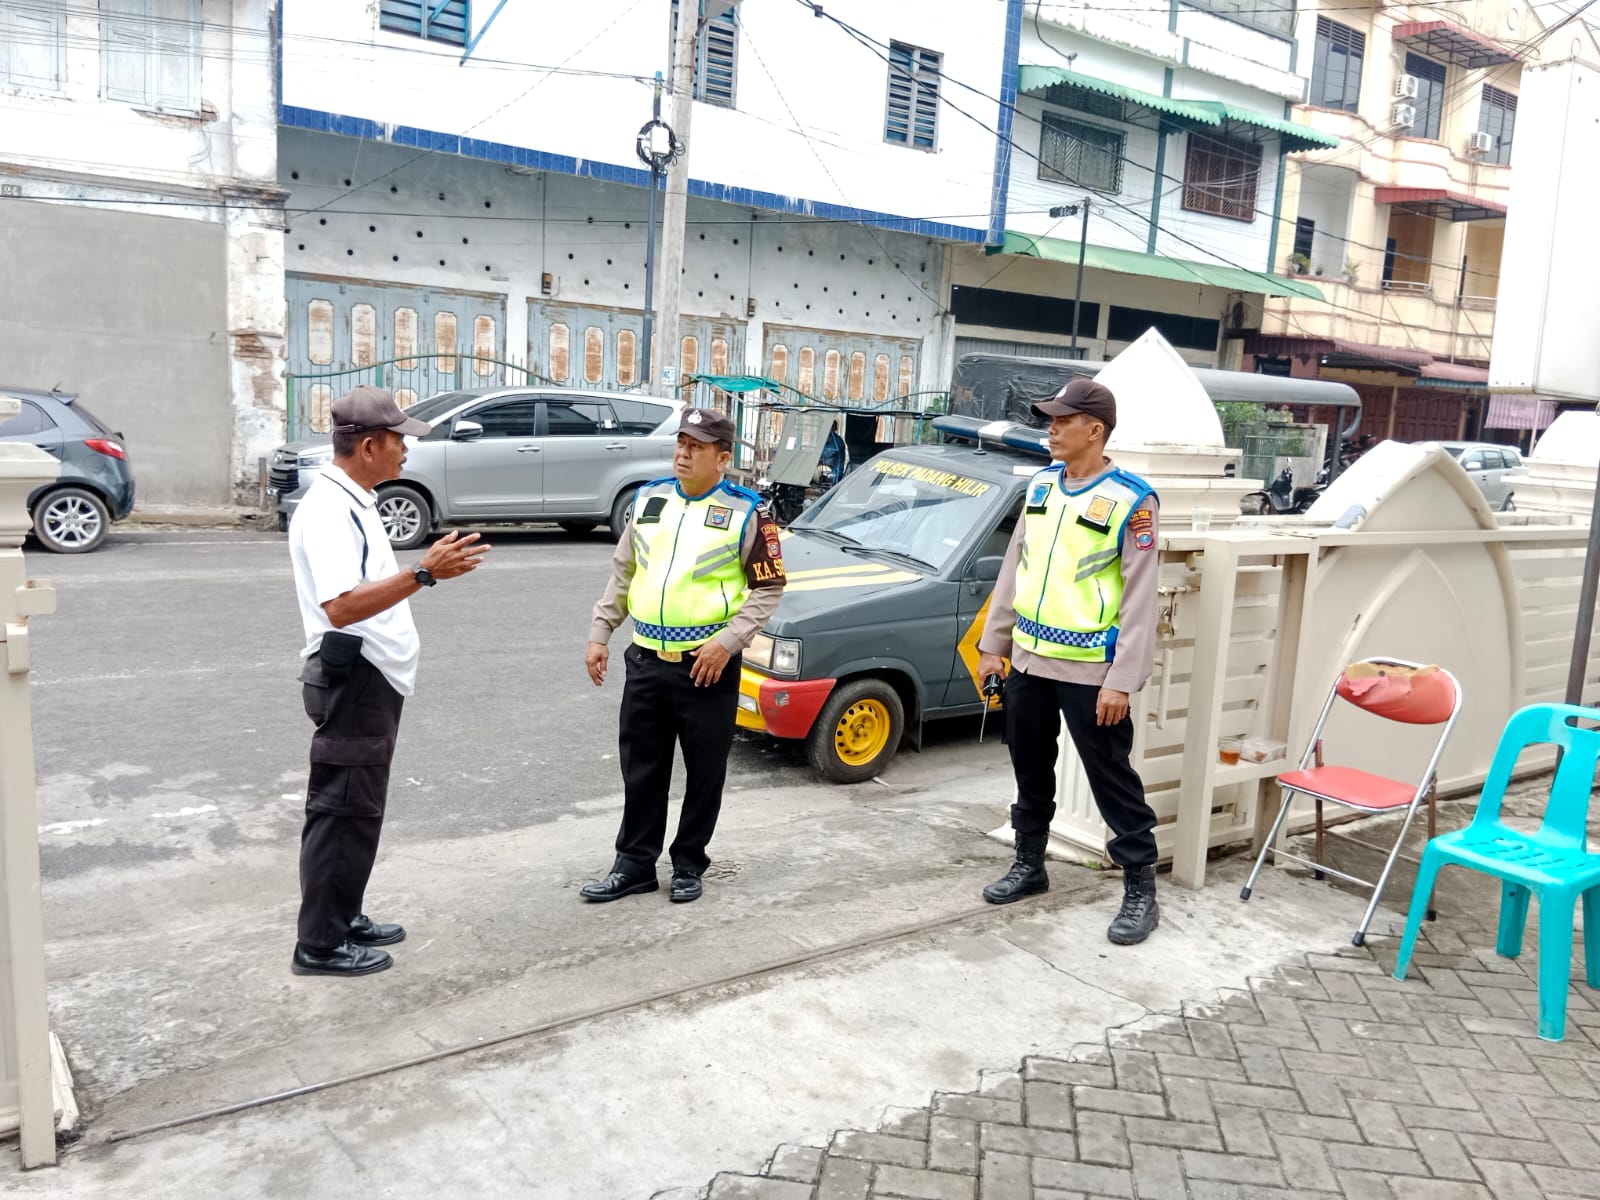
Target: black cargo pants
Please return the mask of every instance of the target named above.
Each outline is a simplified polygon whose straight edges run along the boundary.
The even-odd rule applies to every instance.
[[[341,945],[362,908],[364,893],[375,861],[385,810],[390,771],[404,699],[376,667],[359,655],[348,670],[329,669],[315,653],[307,659],[301,675],[305,711],[316,726],[310,749],[310,771],[300,857],[301,901],[297,938],[304,947],[327,950]]]
[[[708,687],[695,687],[690,673],[694,660],[687,651],[680,662],[667,662],[654,653],[631,643],[624,652],[626,679],[621,706],[619,748],[625,791],[624,813],[616,842],[615,868],[632,876],[651,874],[662,851],[668,816],[669,793],[676,746],[681,744],[687,779],[678,830],[669,850],[673,867],[703,874],[710,861],[705,850],[715,830],[736,721],[741,655],[731,656],[718,682]]]
[[[1113,725],[1096,725],[1099,686],[1053,681],[1012,669],[1005,682],[1006,736],[1019,796],[1011,811],[1011,827],[1019,834],[1046,834],[1056,810],[1056,766],[1060,723],[1063,718],[1083,766],[1098,810],[1114,836],[1106,844],[1111,861],[1124,868],[1153,865],[1157,862],[1156,817],[1145,796],[1142,782],[1130,761],[1134,731],[1131,716]]]

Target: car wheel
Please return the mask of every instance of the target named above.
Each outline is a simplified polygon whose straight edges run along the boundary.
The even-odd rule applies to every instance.
[[[808,755],[814,767],[832,782],[851,783],[866,781],[880,774],[897,752],[905,725],[904,706],[896,690],[883,680],[867,678],[850,682],[837,689],[825,704],[806,742]]]
[[[402,551],[413,549],[424,541],[431,530],[432,515],[429,503],[419,491],[406,485],[396,485],[381,491],[377,503],[378,513],[394,549]]]
[[[596,528],[597,523],[590,521],[570,521],[558,521],[559,527],[566,532],[576,536],[580,536],[588,534]]]
[[[33,514],[35,536],[45,548],[56,553],[73,554],[92,551],[103,542],[109,531],[110,519],[108,508],[100,498],[85,488],[67,487],[50,492],[35,507]]]
[[[624,489],[618,496],[613,505],[609,521],[609,527],[614,537],[620,537],[621,531],[638,489],[634,485]]]
[[[1513,502],[1513,495],[1508,493],[1500,508],[1501,512],[1512,512],[1516,510]]]

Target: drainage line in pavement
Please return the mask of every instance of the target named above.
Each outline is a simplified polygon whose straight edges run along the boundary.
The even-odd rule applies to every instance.
[[[812,951],[747,971],[653,993],[645,997],[623,1001],[570,1016],[339,1077],[127,1130],[112,1131],[103,1141],[110,1144],[239,1113],[428,1064],[524,1038],[542,1036],[608,1016],[810,964],[822,960],[953,926],[983,915],[997,913],[996,907],[986,904],[943,918],[933,919]],[[1038,907],[1038,900],[1025,907]]]

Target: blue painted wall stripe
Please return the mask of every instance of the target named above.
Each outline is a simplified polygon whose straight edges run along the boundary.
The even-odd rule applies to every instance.
[[[1008,205],[1009,179],[1012,157],[1012,139],[1017,91],[1024,0],[1007,0],[1006,27],[999,101],[998,125],[990,219],[986,241],[990,246],[1003,244]]]
[[[280,103],[280,126],[383,142],[408,147],[646,188],[650,177],[646,169],[622,166],[408,126],[390,126],[368,119]],[[752,189],[691,179],[687,188],[691,196],[759,209],[860,224],[942,240],[976,244],[985,241],[985,232],[981,229],[811,200]],[[998,218],[991,212],[990,238],[1003,237],[1004,193],[1000,193]],[[1021,0],[1007,0],[1017,13],[1016,28],[1020,39]],[[1011,110],[1009,102],[1001,116],[1008,131]],[[1015,96],[1015,66],[1009,71]],[[994,234],[996,218],[1000,223],[1000,234]],[[1000,144],[1009,150],[1009,141]]]

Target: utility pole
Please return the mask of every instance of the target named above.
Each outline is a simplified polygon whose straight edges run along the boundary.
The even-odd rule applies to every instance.
[[[678,0],[672,68],[672,131],[686,150],[671,161],[668,172],[662,226],[660,302],[655,332],[660,344],[660,371],[652,372],[651,391],[658,396],[675,397],[679,394],[680,332],[688,174],[687,146],[690,140],[697,38],[700,27],[698,0]]]
[[[657,193],[668,166],[682,150],[671,128],[660,120],[662,85],[662,74],[657,71],[654,89],[652,119],[639,130],[636,147],[639,158],[650,168],[651,174],[648,205],[646,267],[641,356],[642,367],[635,371],[634,379],[646,379],[647,386],[654,387],[654,380],[651,368],[655,312],[653,302],[656,249],[656,215]]]
[[[1081,212],[1082,220],[1076,282],[1073,307],[1071,339],[1070,347],[1074,353],[1075,359],[1078,344],[1082,286],[1085,262],[1090,204],[1090,198],[1086,196],[1079,204],[1053,207],[1049,211],[1049,215],[1054,218],[1064,218]]]
[[[1564,703],[1581,706],[1584,702],[1583,693],[1588,671],[1588,663],[1597,598],[1600,593],[1600,471],[1597,471],[1596,488],[1591,514],[1584,569],[1578,605],[1577,620]],[[1596,405],[1596,412],[1600,414],[1600,405]]]

